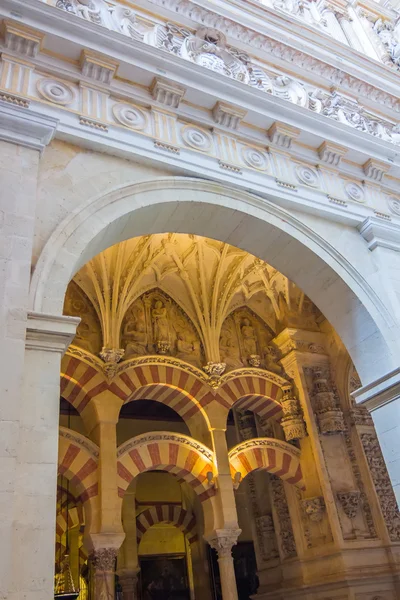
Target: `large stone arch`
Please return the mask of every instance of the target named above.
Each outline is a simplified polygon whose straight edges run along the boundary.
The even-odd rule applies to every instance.
[[[170,231],[203,235],[224,241],[247,251],[268,262],[304,290],[329,320],[340,336],[350,354],[364,385],[398,367],[398,326],[378,292],[379,284],[374,276],[374,267],[366,245],[359,246],[358,269],[353,267],[348,257],[341,253],[325,239],[310,228],[298,217],[262,198],[218,183],[189,178],[170,177],[126,186],[85,203],[68,215],[52,234],[42,252],[33,275],[31,293],[31,308],[35,311],[53,314],[61,314],[66,287],[73,275],[91,258],[106,248],[125,239],[143,234]]]
[[[214,461],[214,454],[210,449],[199,442],[187,436],[170,432],[152,432],[132,438],[120,446],[117,451],[117,480],[119,497],[122,499],[131,482],[140,474],[152,470],[159,470],[168,472],[192,487],[203,507],[205,527],[206,531],[211,531],[217,522],[217,516],[215,500],[216,490],[212,479],[216,473]]]
[[[305,486],[300,461],[300,451],[288,443],[278,440],[270,438],[258,438],[240,443],[230,450],[229,455],[229,459],[232,477],[235,479],[237,473],[240,473],[240,482],[250,473],[256,470],[263,469],[289,483],[294,485],[300,489],[305,490]]]

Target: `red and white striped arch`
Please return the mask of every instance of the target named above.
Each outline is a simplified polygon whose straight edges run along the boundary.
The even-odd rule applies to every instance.
[[[104,375],[101,370],[73,355],[67,352],[63,358],[61,366],[61,373],[60,392],[62,397],[73,405],[76,410],[81,413],[92,399],[100,393],[110,388],[107,382]]]
[[[207,416],[204,410],[202,401],[209,391],[209,387],[194,374],[176,365],[152,363],[151,359],[144,364],[132,364],[113,381],[115,388],[120,390],[120,396],[125,402],[143,399],[149,399],[159,401],[175,410],[186,422],[197,414],[201,414],[207,421]]]
[[[97,446],[84,436],[66,428],[60,426],[59,431],[59,444],[58,473],[68,479],[79,495],[79,499],[84,503],[98,495],[98,473],[97,469],[99,452]]]
[[[236,473],[240,473],[242,481],[250,472],[260,469],[263,469],[289,483],[304,490],[305,486],[300,461],[300,451],[289,444],[282,441],[270,438],[257,438],[252,440],[248,440],[239,444],[230,450],[228,455],[230,464],[232,477],[235,478]]]
[[[153,432],[148,434],[138,436],[129,440],[118,448],[117,455],[118,459],[117,466],[119,496],[122,497],[133,479],[141,473],[151,470],[163,470],[171,473],[179,479],[188,483],[194,490],[202,502],[215,495],[215,489],[208,484],[207,472],[214,473],[214,454],[209,448],[187,436],[169,432]]]
[[[137,540],[139,544],[143,536],[150,527],[159,523],[168,523],[173,525],[180,530],[186,535],[189,543],[195,542],[198,538],[196,531],[196,520],[195,516],[178,505],[170,504],[160,504],[147,509],[140,514],[136,519],[137,533]]]
[[[278,421],[283,415],[281,405],[279,401],[282,396],[282,387],[288,385],[287,381],[275,375],[269,379],[267,372],[263,377],[257,374],[236,375],[233,372],[229,374],[229,378],[218,390],[218,396],[227,402],[232,409],[233,406],[241,410],[250,410],[265,418],[272,418]]]

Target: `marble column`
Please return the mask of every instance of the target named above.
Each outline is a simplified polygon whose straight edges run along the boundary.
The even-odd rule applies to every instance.
[[[124,570],[119,574],[119,579],[121,586],[123,594],[123,600],[138,600],[138,570],[128,571],[130,570]]]
[[[210,546],[217,551],[222,593],[223,600],[238,600],[238,596],[235,575],[232,551],[233,546],[237,543],[237,540],[242,530],[223,529],[225,530],[216,530],[208,539]]]
[[[93,600],[114,600],[115,594],[115,573],[116,559],[118,551],[115,547],[109,547],[107,548],[98,548],[94,550],[90,557],[92,568],[92,578]]]

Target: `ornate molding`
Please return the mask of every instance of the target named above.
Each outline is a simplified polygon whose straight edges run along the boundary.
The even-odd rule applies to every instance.
[[[318,522],[322,521],[326,509],[324,499],[325,498],[317,496],[319,497],[308,498],[301,501],[302,508],[304,512],[307,516],[312,522]]]
[[[75,317],[49,315],[33,312],[29,312],[26,333],[26,341],[25,343],[27,350],[33,350],[53,352],[64,354],[67,348],[74,338],[80,319]]]
[[[216,550],[218,554],[218,559],[231,558],[232,556],[232,547],[237,544],[237,541],[241,531],[240,529],[219,529],[209,536],[205,538],[212,548]]]
[[[346,516],[350,519],[354,519],[356,516],[360,506],[361,498],[361,492],[358,490],[353,490],[355,491],[338,492],[337,495],[338,500]]]
[[[90,556],[91,563],[94,568],[96,573],[112,572],[116,571],[115,570],[116,559],[118,554],[118,549],[114,548],[101,548],[95,550]]]
[[[178,85],[172,81],[168,81],[157,77],[154,79],[150,88],[150,93],[155,101],[167,107],[178,108],[181,101],[186,91],[184,87]]]
[[[168,441],[180,443],[194,449],[205,457],[207,461],[214,462],[214,453],[204,445],[189,437],[184,435],[175,434],[170,432],[159,432],[155,433],[150,433],[143,435],[136,436],[135,438],[129,440],[117,448],[117,458],[119,458],[129,450],[149,442],[153,442]]]
[[[234,130],[238,129],[239,124],[243,120],[247,113],[247,111],[238,107],[219,101],[215,105],[213,109],[213,117],[215,122],[219,125]]]
[[[28,108],[25,108],[24,104],[12,102],[13,103],[0,102],[0,140],[2,140],[33,149],[41,151],[50,143],[54,136],[58,125],[58,120],[35,112]]]

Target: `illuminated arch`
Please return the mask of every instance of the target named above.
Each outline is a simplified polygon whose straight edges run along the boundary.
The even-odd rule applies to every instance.
[[[141,513],[136,519],[137,535],[137,539],[138,545],[148,529],[158,523],[168,523],[173,525],[184,533],[189,543],[197,541],[198,537],[196,530],[196,519],[194,515],[180,506],[172,504],[165,504],[151,507]]]
[[[98,513],[98,496],[99,492],[98,483],[98,464],[99,450],[97,446],[84,436],[66,428],[60,426],[59,431],[59,444],[58,473],[70,481],[79,495],[79,499],[83,504],[85,511],[85,517],[88,522],[92,522]]]
[[[241,370],[233,371],[223,378],[225,380],[218,390],[218,396],[231,406],[241,410],[249,410],[267,419],[272,418],[278,421],[283,415],[280,400],[282,397],[282,389],[291,385],[288,381],[278,375],[264,371],[262,375],[255,369],[246,369],[246,374]]]
[[[195,368],[177,359],[156,357],[145,357],[130,361],[122,366],[123,371],[112,381],[113,393],[117,394],[125,403],[143,399],[157,401],[171,408],[184,420],[192,434],[202,431],[204,440],[209,441],[210,422],[203,405],[203,400],[209,392],[209,387],[203,380],[205,374]]]
[[[239,444],[230,450],[228,455],[233,479],[237,477],[236,473],[240,473],[240,481],[244,479],[250,472],[260,469],[265,469],[270,473],[281,478],[284,481],[304,490],[305,486],[300,461],[300,451],[288,443],[278,440],[270,438],[256,438]]]
[[[215,473],[214,454],[210,449],[188,436],[167,432],[153,432],[137,436],[127,441],[118,448],[117,455],[117,470],[118,492],[121,499],[133,479],[141,473],[152,470],[162,470],[172,474],[192,487],[203,507],[206,531],[214,526],[214,504],[216,492],[214,485],[210,483]]]
[[[92,398],[109,388],[105,377],[101,370],[100,360],[98,368],[87,362],[80,357],[76,356],[72,353],[67,351],[63,358],[61,366],[61,373],[60,394],[66,400],[80,413],[86,408]],[[80,354],[85,352],[80,350]]]

